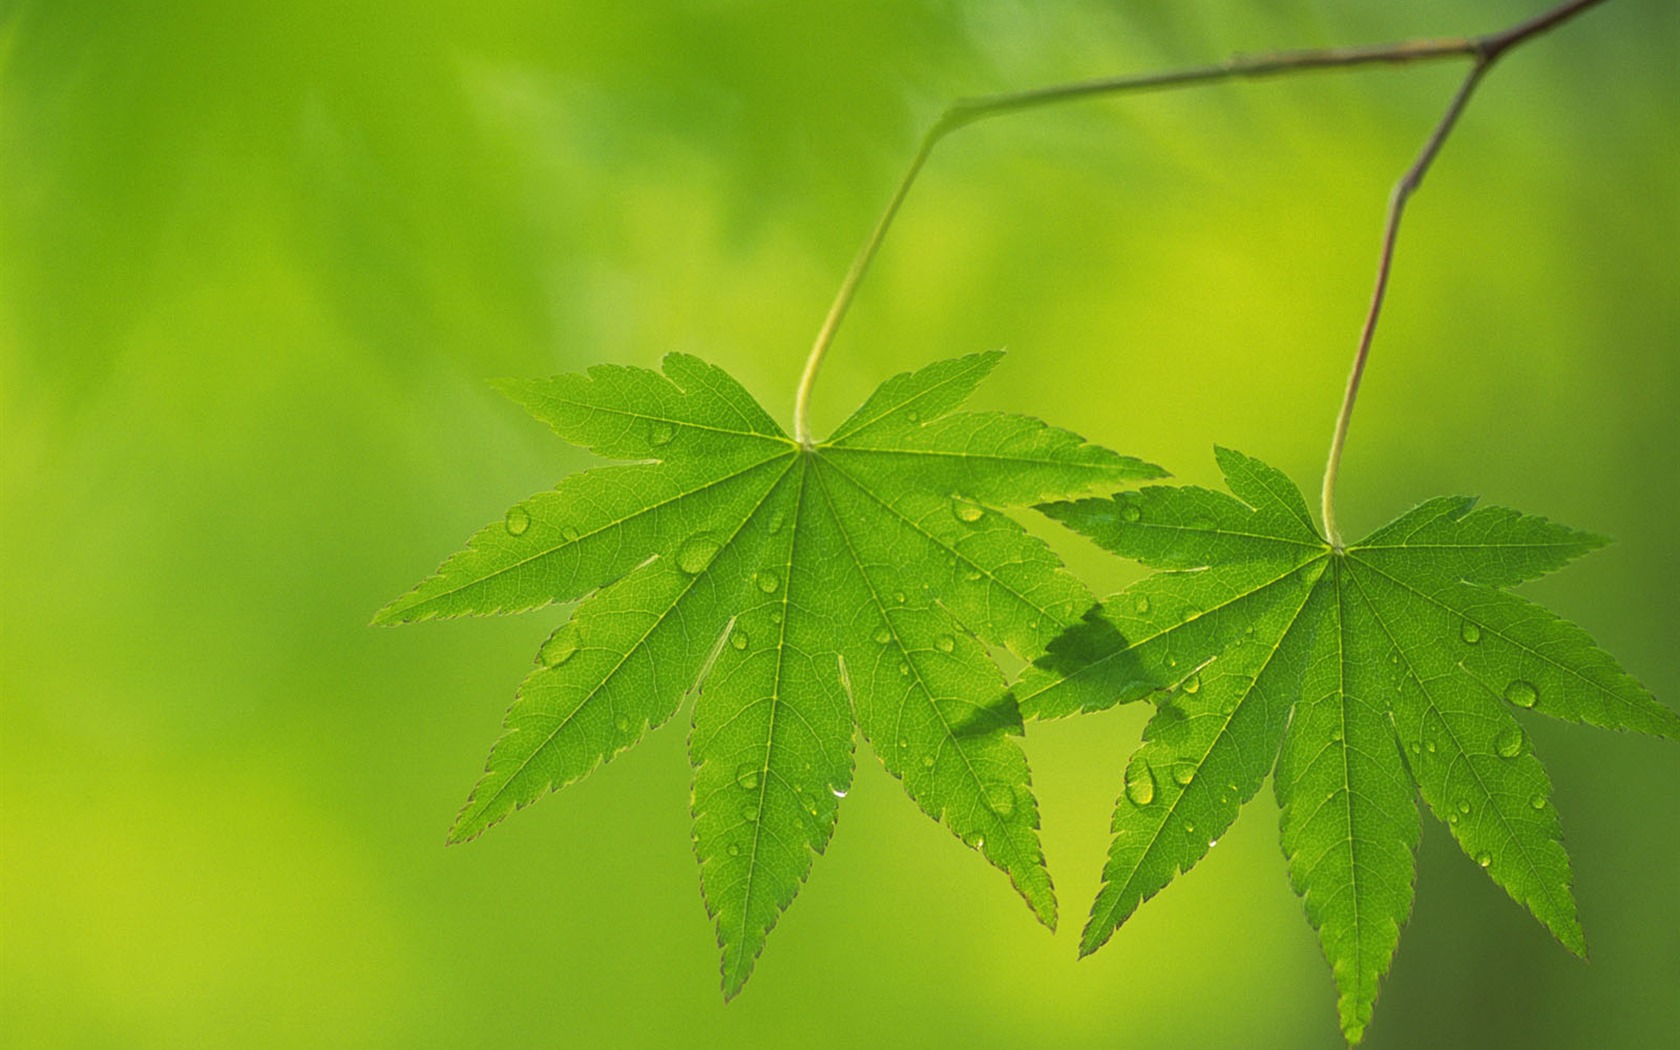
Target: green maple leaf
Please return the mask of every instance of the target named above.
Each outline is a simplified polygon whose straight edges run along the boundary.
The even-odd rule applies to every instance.
[[[1053,927],[1056,905],[1037,837],[1038,819],[1015,706],[984,646],[1001,645],[1029,660],[1095,603],[1046,547],[997,510],[1163,473],[1028,417],[954,411],[1002,356],[991,352],[943,362],[886,381],[828,440],[808,448],[790,439],[740,385],[723,371],[685,354],[667,356],[663,372],[612,366],[501,387],[561,437],[610,458],[645,461],[584,471],[515,506],[411,591],[378,613],[375,623],[515,612],[583,598],[569,619],[542,644],[537,668],[524,680],[480,779],[448,837],[464,841],[549,791],[574,782],[672,716],[687,692],[697,692],[690,743],[694,842],[707,909],[716,920],[726,997],[742,988],[770,930],[828,841],[851,778],[854,724],[920,807],[1005,872],[1040,920]]]
[[[1127,767],[1103,883],[1082,937],[1081,954],[1097,950],[1137,907],[1204,856],[1271,771],[1281,812],[1281,835],[1292,881],[1335,974],[1343,1033],[1351,1044],[1361,1038],[1412,902],[1419,794],[1473,860],[1574,953],[1585,951],[1548,779],[1514,713],[1534,714],[1677,739],[1680,717],[1659,703],[1579,628],[1505,589],[1553,570],[1607,541],[1537,518],[1455,497],[1429,500],[1345,550],[1335,550],[1316,530],[1300,492],[1280,471],[1231,450],[1216,453],[1232,495],[1195,487],[1155,487],[1039,508],[1107,549],[1162,570],[1109,599],[1023,676],[1015,691],[1023,716],[1056,717],[1153,696],[1158,707]]]

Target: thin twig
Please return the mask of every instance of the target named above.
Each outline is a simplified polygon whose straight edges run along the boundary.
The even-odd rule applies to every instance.
[[[1321,49],[1234,56],[1223,63],[1148,74],[1096,79],[1021,91],[961,99],[951,104],[925,133],[916,152],[881,217],[850,266],[811,349],[797,389],[794,419],[795,438],[803,445],[810,446],[809,402],[816,375],[842,321],[911,187],[938,143],[955,130],[988,118],[1078,100],[1191,86],[1237,78],[1256,78],[1321,69],[1342,69],[1381,64],[1402,64],[1456,57],[1472,58],[1485,67],[1511,47],[1545,31],[1603,0],[1573,0],[1504,31],[1482,37],[1425,39],[1370,46]]]
[[[1418,155],[1393,188],[1388,206],[1374,289],[1334,429],[1321,491],[1321,514],[1327,540],[1337,552],[1345,548],[1334,514],[1334,494],[1352,415],[1387,290],[1397,238],[1406,203],[1420,185],[1475,90],[1495,62],[1513,48],[1605,0],[1574,0],[1501,32],[1476,39],[1475,62]]]

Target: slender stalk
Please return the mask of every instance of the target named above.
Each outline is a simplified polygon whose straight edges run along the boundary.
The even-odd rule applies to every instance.
[[[1094,79],[1021,91],[965,98],[950,104],[928,130],[881,216],[850,266],[812,346],[796,392],[794,421],[795,437],[803,445],[810,446],[809,403],[816,376],[839,327],[907,195],[938,142],[958,129],[991,117],[1079,100],[1184,87],[1240,78],[1251,79],[1321,69],[1341,69],[1383,64],[1394,65],[1457,57],[1472,58],[1483,69],[1510,48],[1548,30],[1604,0],[1571,0],[1501,32],[1473,38],[1455,37],[1413,40],[1366,46],[1289,51],[1231,57],[1222,63],[1147,74]],[[1336,468],[1369,342],[1368,336],[1363,342],[1342,413],[1326,479],[1324,504],[1328,532]],[[1386,255],[1382,280],[1386,282]]]
[[[1476,54],[1476,42],[1466,38],[1442,38],[1369,46],[1234,56],[1223,63],[1148,74],[1095,79],[1021,91],[963,98],[950,104],[924,135],[917,150],[879,220],[851,264],[813,344],[796,393],[794,424],[796,440],[807,447],[812,443],[808,418],[809,400],[818,370],[858,289],[909,192],[936,145],[953,131],[988,118],[1068,102],[1113,95],[1170,89],[1234,78],[1256,78],[1291,72],[1382,64],[1398,64]]]
[[[1334,513],[1334,496],[1351,418],[1386,295],[1399,228],[1407,202],[1419,187],[1476,89],[1496,61],[1509,50],[1605,0],[1573,0],[1504,31],[1475,39],[1474,63],[1425,144],[1391,192],[1383,234],[1374,289],[1334,429],[1321,491],[1321,514],[1327,538],[1337,552],[1345,548]]]
[[[1343,544],[1334,515],[1334,491],[1352,414],[1387,289],[1399,227],[1407,202],[1421,183],[1422,179],[1488,68],[1486,59],[1477,62],[1462,83],[1425,146],[1391,192],[1379,258],[1376,282],[1335,426],[1322,488],[1322,517],[1328,540],[1337,551],[1343,550]]]

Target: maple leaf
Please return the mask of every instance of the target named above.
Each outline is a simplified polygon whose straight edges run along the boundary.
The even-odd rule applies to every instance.
[[[1040,920],[1054,927],[1055,901],[1037,837],[1038,818],[1014,704],[984,646],[1001,645],[1028,660],[1095,603],[1043,544],[997,510],[1163,473],[1022,415],[953,412],[1001,358],[996,351],[945,361],[888,380],[824,442],[807,447],[789,438],[733,378],[690,355],[667,355],[663,371],[603,365],[578,374],[503,383],[501,389],[564,439],[611,458],[647,461],[588,470],[518,504],[374,620],[386,624],[469,614],[510,613],[584,599],[541,647],[538,667],[523,682],[484,772],[448,837],[467,840],[542,794],[575,781],[671,717],[688,691],[698,691],[690,743],[694,843],[707,908],[717,923],[726,998],[740,991],[773,925],[828,842],[851,778],[854,724],[919,806],[1006,873]]]
[[[1579,628],[1505,589],[1553,570],[1607,541],[1539,518],[1456,498],[1430,499],[1346,550],[1336,550],[1317,531],[1300,492],[1281,471],[1223,448],[1216,455],[1232,495],[1196,487],[1159,486],[1039,508],[1101,546],[1162,570],[1107,600],[1021,677],[1015,692],[1023,716],[1056,717],[1153,696],[1158,707],[1125,771],[1103,883],[1082,936],[1081,955],[1097,950],[1138,906],[1203,857],[1272,772],[1291,879],[1334,972],[1344,1035],[1351,1045],[1361,1038],[1412,902],[1419,794],[1470,857],[1573,952],[1585,951],[1549,781],[1514,713],[1523,712],[1680,740],[1680,716],[1657,701]]]

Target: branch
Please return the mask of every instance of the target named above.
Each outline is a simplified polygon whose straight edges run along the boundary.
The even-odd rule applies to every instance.
[[[1338,552],[1345,548],[1334,515],[1334,493],[1353,410],[1385,298],[1397,238],[1406,203],[1420,185],[1475,90],[1495,62],[1514,47],[1545,32],[1604,0],[1573,0],[1504,31],[1476,39],[1475,62],[1419,154],[1392,190],[1385,224],[1375,285],[1333,434],[1321,494],[1321,514],[1327,539]]]
[[[1447,58],[1472,58],[1482,71],[1507,50],[1605,0],[1574,0],[1501,32],[1471,38],[1459,37],[1423,39],[1368,46],[1288,51],[1254,55],[1236,55],[1222,63],[1147,74],[1104,78],[963,99],[951,103],[927,131],[881,217],[849,268],[810,351],[796,394],[794,421],[796,441],[810,446],[809,403],[816,376],[839,327],[909,191],[938,143],[956,130],[988,118],[1067,102],[1132,93],[1143,93],[1241,78],[1254,79],[1314,70],[1351,68],[1372,65],[1398,65]],[[1362,350],[1344,410],[1349,415],[1364,357]],[[1433,147],[1416,167],[1418,180],[1441,143],[1432,139]],[[1441,141],[1457,115],[1454,111],[1436,132]],[[1334,477],[1327,477],[1326,510]],[[1339,462],[1339,443],[1331,463]],[[1345,423],[1338,430],[1345,441]],[[1460,98],[1453,109],[1463,109]],[[1386,259],[1382,283],[1386,283]]]

